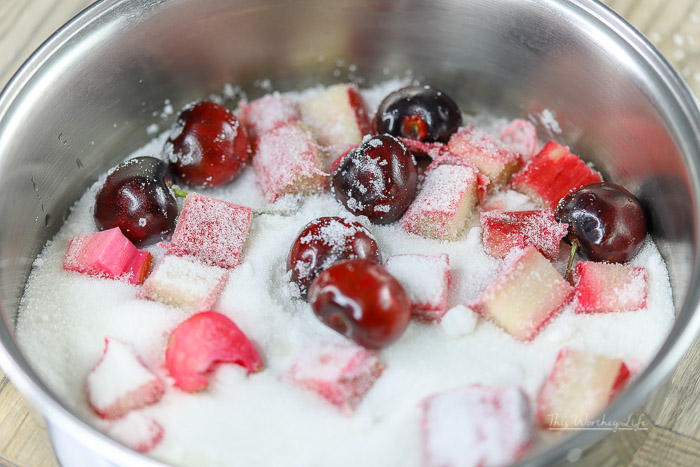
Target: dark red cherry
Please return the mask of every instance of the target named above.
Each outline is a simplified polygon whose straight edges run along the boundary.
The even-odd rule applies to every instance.
[[[137,245],[145,244],[170,238],[175,226],[178,211],[175,198],[169,187],[173,184],[173,175],[167,163],[154,157],[137,157],[120,164],[110,173],[96,196],[94,212],[94,218],[99,231],[119,227],[124,235]]]
[[[381,224],[392,223],[401,217],[416,196],[417,174],[415,164],[403,144],[391,135],[379,135],[368,138],[341,160],[338,167],[332,174],[331,184],[335,197],[353,214],[366,216],[372,223]]]
[[[355,221],[338,217],[322,217],[312,221],[302,229],[292,246],[287,263],[287,270],[291,272],[291,280],[298,285],[302,297],[306,297],[309,286],[319,273],[338,261],[348,259],[366,259],[381,263],[381,255],[375,240],[369,231],[361,224]]]
[[[206,101],[185,107],[179,116],[164,147],[164,153],[177,177],[186,184],[197,187],[214,187],[229,182],[237,175],[251,154],[248,136],[245,129],[228,109],[219,104]]]
[[[388,95],[379,105],[375,119],[375,133],[387,133],[394,136],[407,138],[424,142],[441,142],[446,143],[450,137],[462,124],[461,111],[453,99],[443,92],[429,86],[412,86],[397,90]]]
[[[612,183],[601,182],[587,185],[569,193],[558,205],[555,214],[558,221],[569,224],[569,234],[567,238],[573,243],[575,242],[582,257],[590,261],[625,262],[635,256],[641,247],[647,233],[647,221],[645,213],[638,199],[623,187]]]
[[[309,300],[316,316],[328,326],[359,344],[370,349],[379,349],[387,346],[397,340],[404,332],[411,318],[410,302],[403,288],[395,278],[389,274],[384,267],[372,261],[364,259],[354,259],[337,262],[324,271],[312,282],[309,292]]]

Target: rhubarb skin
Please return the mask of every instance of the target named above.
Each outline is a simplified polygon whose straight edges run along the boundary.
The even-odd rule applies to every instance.
[[[578,156],[570,152],[569,148],[550,140],[541,151],[521,170],[512,177],[512,186],[517,190],[529,196],[543,205],[555,209],[559,202],[563,198],[571,191],[586,185],[602,181],[600,174],[586,165]]]
[[[612,358],[572,349],[564,348],[559,352],[553,368],[539,394],[537,402],[537,419],[544,428],[580,428],[600,414],[619,391],[625,386],[631,375],[629,368],[621,359]]]

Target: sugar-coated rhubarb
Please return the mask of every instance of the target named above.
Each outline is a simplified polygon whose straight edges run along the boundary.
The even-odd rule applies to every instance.
[[[646,268],[619,264],[582,261],[577,264],[572,271],[572,277],[575,290],[575,313],[603,313],[621,311],[632,311],[642,309],[646,306],[647,288],[647,273]]]
[[[246,104],[242,104],[239,113],[247,127],[249,136],[254,139],[268,131],[287,124],[299,121],[301,117],[299,106],[295,101],[288,97],[277,93],[272,93]]]
[[[602,181],[600,174],[586,165],[578,156],[570,152],[568,146],[563,146],[553,141],[549,141],[541,151],[533,158],[518,172],[512,177],[512,184],[514,188],[546,206],[555,209],[560,200],[571,191],[588,184]]]
[[[300,357],[288,373],[288,378],[296,384],[306,389],[313,391],[347,414],[351,414],[360,403],[382,373],[383,365],[374,353],[359,346],[349,345],[319,345]]]
[[[149,252],[137,249],[122,233],[120,228],[116,227],[111,229],[90,234],[85,234],[71,239],[63,263],[63,269],[93,276],[101,276],[109,278],[124,278],[133,284],[141,284],[144,280],[150,269],[152,257]]]
[[[402,218],[401,223],[402,228],[408,232],[430,238],[453,240],[459,236],[477,204],[477,171],[467,166],[455,165],[440,165],[426,172],[425,179],[421,190]]]
[[[447,311],[447,302],[450,279],[449,257],[445,254],[435,255],[402,254],[392,256],[386,260],[386,268],[403,286],[411,303],[413,316],[421,320],[430,321],[440,320]]]
[[[539,394],[537,404],[537,417],[542,426],[554,428],[577,428],[586,427],[587,423],[599,416],[616,393],[623,388],[630,376],[630,371],[622,360],[571,349],[565,348],[559,352],[553,368]]]
[[[508,465],[518,460],[525,454],[532,440],[533,430],[530,416],[529,399],[519,386],[490,387],[474,384],[429,397],[422,404],[422,415],[421,424],[424,467],[459,467],[502,466]]]
[[[485,250],[490,255],[499,258],[506,256],[512,248],[523,248],[527,246],[533,246],[550,260],[554,259],[558,256],[560,242],[567,235],[569,225],[560,223],[555,219],[553,211],[549,209],[527,211],[496,211],[482,212],[480,220],[482,231],[482,236]]]
[[[486,133],[472,126],[461,128],[451,136],[448,145],[449,151],[454,155],[464,158],[469,161],[491,180],[491,190],[506,184],[510,179],[511,175],[520,168],[522,161],[520,154],[505,147],[493,139]]]
[[[130,412],[124,417],[114,422],[108,429],[108,435],[131,449],[141,453],[146,453],[158,446],[163,439],[164,435],[164,429],[158,422],[140,412]]]
[[[293,194],[306,194],[323,191],[326,183],[327,175],[323,170],[320,149],[308,129],[299,123],[292,123],[278,127],[263,134],[259,137],[253,163],[259,184],[268,202],[272,202],[284,195]]]
[[[338,156],[346,151],[349,146],[359,144],[364,136],[370,133],[370,126],[368,114],[365,102],[355,86],[348,84],[336,84],[307,98],[301,102],[302,121],[309,126],[318,143],[328,151],[330,159],[326,167]]]
[[[507,147],[520,154],[524,161],[527,161],[537,154],[539,145],[537,137],[537,132],[535,127],[530,121],[519,119],[515,119],[508,124],[501,132],[498,139]]]
[[[217,300],[226,282],[229,272],[225,269],[203,263],[192,257],[180,257],[173,255],[166,255],[158,264],[139,291],[138,297],[193,311],[202,311],[211,307]]]
[[[177,387],[188,392],[201,391],[209,385],[208,376],[219,364],[230,363],[240,365],[250,374],[262,370],[263,362],[254,345],[232,320],[219,312],[207,311],[192,316],[180,324],[170,335],[166,352],[166,366]]]
[[[127,345],[115,339],[107,337],[105,341],[105,348],[102,357],[88,375],[86,382],[86,391],[89,404],[92,408],[101,418],[113,420],[122,417],[131,411],[153,404],[159,401],[165,391],[164,385],[139,359],[132,349]]]
[[[506,257],[504,266],[496,280],[485,289],[471,306],[476,311],[519,340],[526,341],[532,340],[557,312],[570,301],[574,293],[573,287],[563,278],[546,258],[533,247],[529,246],[521,250],[515,250]]]
[[[246,239],[253,211],[247,207],[191,192],[186,199],[179,217],[171,242],[163,245],[170,253],[180,256],[186,255],[193,256],[206,263],[223,268],[234,268],[239,264],[241,252]]]

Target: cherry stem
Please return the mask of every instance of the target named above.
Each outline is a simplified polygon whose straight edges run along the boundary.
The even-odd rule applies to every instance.
[[[185,198],[188,194],[188,192],[186,192],[180,189],[173,187],[171,187],[171,188],[173,192],[176,197]]]
[[[578,240],[574,239],[572,241],[572,246],[566,272],[566,277],[568,277],[572,267],[576,251],[580,246]]]

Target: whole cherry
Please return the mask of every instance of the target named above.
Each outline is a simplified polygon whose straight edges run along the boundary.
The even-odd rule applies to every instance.
[[[341,159],[338,166],[331,175],[332,190],[336,198],[353,214],[366,216],[372,223],[381,224],[392,223],[401,217],[415,197],[417,188],[417,171],[413,160],[403,144],[393,136],[384,134],[367,138],[356,148],[351,151]]]
[[[358,222],[338,217],[322,217],[312,221],[304,227],[295,240],[289,254],[287,264],[287,270],[291,272],[291,281],[297,284],[302,297],[306,297],[309,286],[319,273],[338,261],[348,259],[367,259],[380,263],[381,255],[376,242],[372,235],[363,225]]]
[[[384,267],[370,260],[362,259],[353,259],[338,262],[326,269],[313,281],[309,290],[309,300],[316,316],[324,323],[336,331],[368,349],[381,349],[394,342],[403,334],[411,318],[410,302],[402,286]]]
[[[131,159],[119,165],[111,171],[96,196],[93,215],[98,229],[103,230],[119,227],[124,235],[135,244],[140,245],[170,238],[174,229],[178,212],[176,201],[171,189],[173,175],[167,163],[157,158],[145,156]]]
[[[569,224],[569,233],[567,237],[584,258],[593,261],[604,261],[616,263],[628,261],[638,253],[646,236],[647,228],[647,220],[646,215],[638,199],[622,186],[607,182],[600,182],[587,185],[571,192],[559,202],[555,214],[558,221]]]
[[[374,126],[377,133],[387,133],[394,136],[407,138],[424,142],[439,142],[446,143],[450,137],[462,124],[461,111],[453,99],[443,92],[429,86],[410,86],[395,91],[386,96],[379,106],[375,118]]]
[[[196,187],[214,187],[229,182],[238,174],[251,154],[248,136],[244,127],[228,109],[214,102],[204,101],[185,107],[180,114],[164,147],[164,154],[177,177],[183,182]]]

